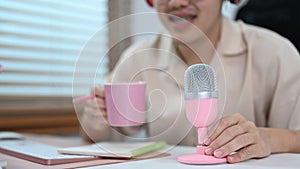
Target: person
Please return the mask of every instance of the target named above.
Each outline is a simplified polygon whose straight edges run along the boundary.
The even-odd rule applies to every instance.
[[[158,35],[153,38],[134,44],[123,53],[119,62],[112,74],[111,78],[113,82],[143,81],[147,83],[149,106],[147,113],[146,133],[148,138],[163,139],[172,144],[197,145],[197,133],[185,117],[183,91],[183,80],[184,72],[188,66],[199,63],[209,64],[214,68],[217,75],[219,90],[225,106],[221,108],[222,116],[209,130],[205,143],[208,147],[205,153],[219,158],[226,157],[229,163],[240,162],[252,158],[262,158],[274,153],[300,153],[300,77],[300,57],[298,52],[291,42],[276,33],[266,29],[246,24],[241,21],[234,21],[222,16],[221,11],[223,0],[153,0],[154,6],[160,16],[160,20],[172,36]],[[104,88],[97,85],[91,91],[96,95],[96,99],[88,102],[80,117],[82,127],[88,137],[96,141],[111,140],[117,132],[106,123],[106,110]],[[132,134],[141,129],[136,127],[125,129]],[[199,29],[203,33],[195,33],[191,27]],[[159,49],[153,51],[148,49]]]

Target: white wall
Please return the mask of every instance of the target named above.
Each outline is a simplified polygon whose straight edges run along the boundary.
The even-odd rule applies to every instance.
[[[224,2],[222,10],[224,16],[227,16],[229,18],[234,19],[239,8],[245,5],[248,1],[249,0],[242,0],[240,4],[238,5],[231,4],[230,2],[226,1]]]

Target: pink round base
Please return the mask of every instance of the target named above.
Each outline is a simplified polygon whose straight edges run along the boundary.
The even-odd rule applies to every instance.
[[[223,163],[227,162],[226,158],[217,158],[213,156],[204,155],[195,153],[196,154],[188,154],[179,156],[177,160],[182,163],[191,164],[212,164]]]

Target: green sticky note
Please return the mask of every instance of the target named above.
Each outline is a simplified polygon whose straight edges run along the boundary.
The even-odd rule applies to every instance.
[[[131,151],[132,157],[133,158],[135,158],[142,155],[152,152],[165,148],[166,144],[166,142],[164,141],[160,141],[149,145],[135,149]]]

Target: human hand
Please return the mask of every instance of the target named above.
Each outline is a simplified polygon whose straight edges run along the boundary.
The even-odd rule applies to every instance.
[[[213,155],[218,158],[222,158],[227,156],[227,161],[230,163],[234,163],[243,161],[252,158],[260,158],[268,156],[271,152],[271,148],[268,140],[266,136],[265,137],[261,131],[256,127],[254,123],[245,119],[242,115],[238,114],[228,116],[224,117],[218,121],[208,133],[208,136],[204,143],[209,146],[208,147],[205,152],[208,155]]]
[[[91,89],[91,94],[95,95],[96,96],[95,99],[96,102],[100,110],[100,111],[105,119],[107,119],[106,103],[105,102],[105,91],[104,87],[97,86],[92,88]]]
[[[90,90],[91,95],[96,96],[92,99],[90,99],[85,102],[85,105],[81,114],[79,117],[81,126],[80,124],[81,129],[80,133],[84,139],[84,140],[93,142],[106,141],[110,139],[111,137],[111,128],[108,124],[107,121],[107,117],[105,99],[105,92],[104,87],[92,87]]]

